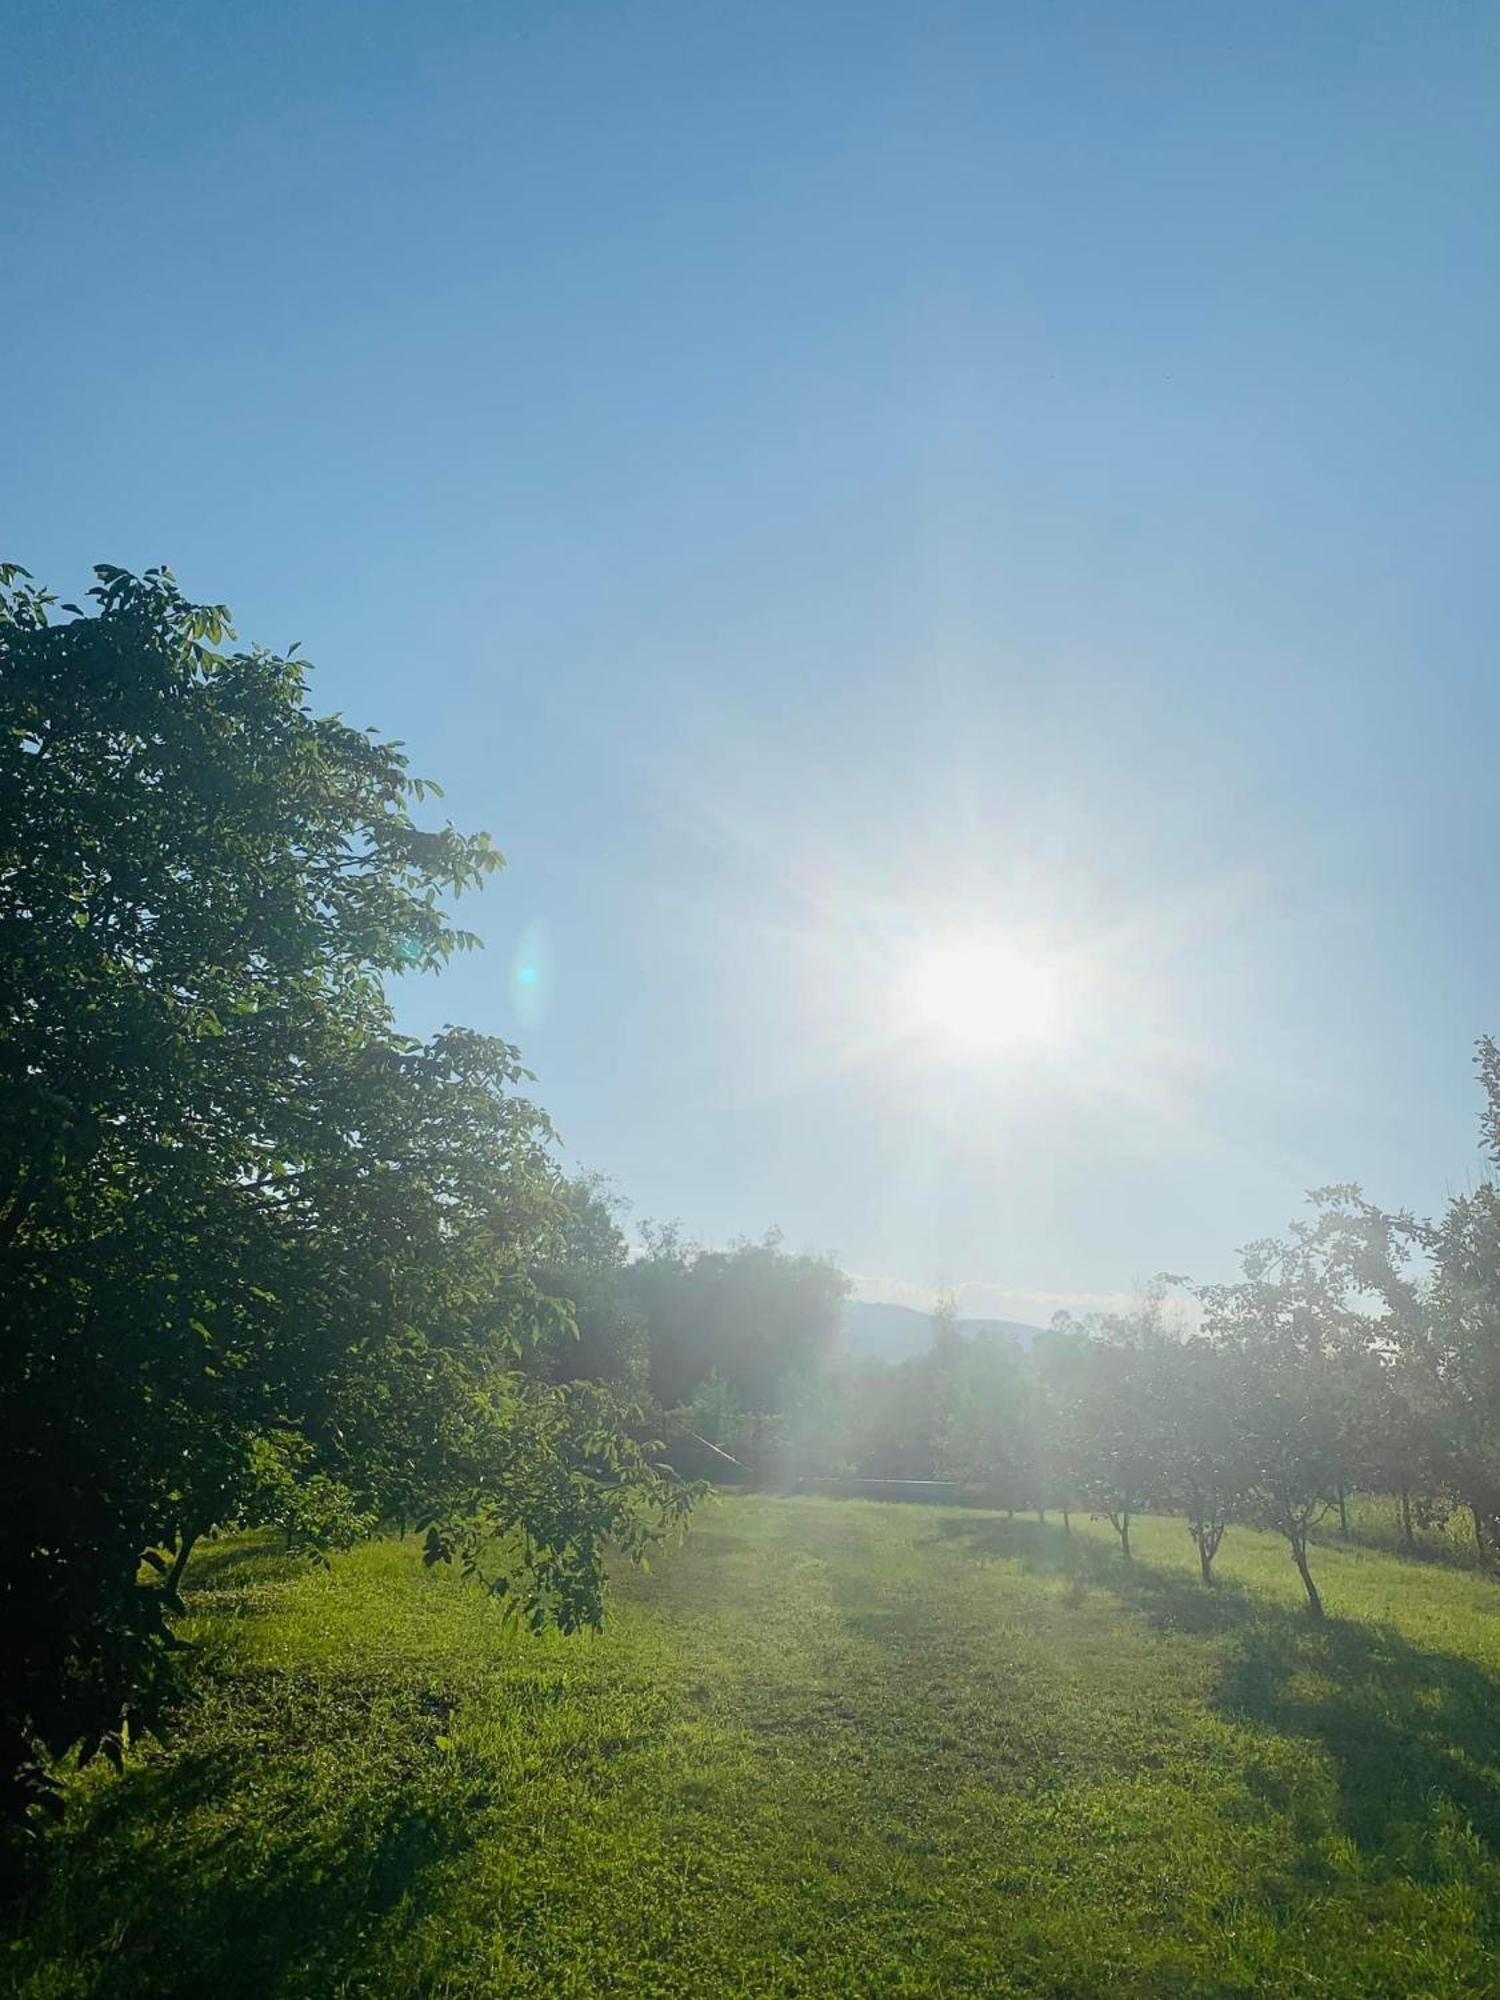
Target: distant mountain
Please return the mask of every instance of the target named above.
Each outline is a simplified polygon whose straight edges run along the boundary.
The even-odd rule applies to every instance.
[[[848,1300],[843,1308],[843,1351],[853,1359],[897,1362],[925,1352],[931,1341],[931,1315],[901,1304]],[[1032,1324],[995,1319],[961,1319],[956,1322],[957,1330],[967,1337],[977,1334],[1006,1335],[1026,1347],[1043,1329]]]

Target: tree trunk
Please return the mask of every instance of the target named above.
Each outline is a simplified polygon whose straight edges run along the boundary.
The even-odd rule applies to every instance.
[[[1206,1586],[1212,1586],[1213,1582],[1212,1567],[1213,1557],[1204,1538],[1196,1536],[1202,1580]]]
[[[1409,1491],[1403,1486],[1400,1493],[1400,1504],[1402,1535],[1404,1546],[1409,1551],[1414,1551],[1416,1546],[1413,1528]]]
[[[184,1532],[182,1536],[166,1581],[166,1591],[169,1596],[176,1597],[182,1577],[192,1550],[198,1538],[197,1534]]]
[[[1121,1541],[1123,1558],[1128,1561],[1132,1559],[1132,1553],[1130,1543],[1130,1515],[1127,1509],[1120,1517],[1119,1530]]]
[[[1349,1534],[1348,1520],[1346,1502],[1346,1489],[1341,1481],[1337,1489],[1337,1501],[1341,1538],[1347,1539]]]
[[[1325,1614],[1321,1598],[1313,1579],[1307,1562],[1305,1541],[1303,1537],[1290,1538],[1295,1563],[1307,1593],[1309,1615],[1316,1620],[1322,1620]]]
[[[1070,1511],[1066,1506],[1062,1510],[1065,1534],[1071,1537],[1071,1526]]]

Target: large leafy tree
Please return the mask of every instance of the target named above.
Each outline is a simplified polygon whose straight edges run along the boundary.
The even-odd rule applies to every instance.
[[[431,969],[475,941],[451,924],[445,904],[501,865],[487,836],[420,828],[411,811],[424,794],[397,745],[310,711],[303,666],[261,649],[233,650],[225,610],[188,603],[168,573],[99,569],[91,610],[62,609],[14,568],[0,572],[0,1415],[0,1610],[8,1640],[0,1681],[0,1771],[15,1804],[46,1793],[43,1763],[74,1743],[118,1753],[124,1727],[153,1723],[162,1702],[177,1580],[195,1536],[262,1510],[315,1531],[391,1515],[428,1520],[434,1557],[502,1547],[491,1573],[535,1619],[597,1620],[603,1538],[639,1543],[684,1505],[602,1388],[529,1378],[517,1364],[567,1325],[570,1307],[534,1281],[562,1252],[563,1200],[545,1117],[515,1091],[524,1073],[507,1043],[453,1029],[422,1045],[396,1033],[384,981],[406,968]]]

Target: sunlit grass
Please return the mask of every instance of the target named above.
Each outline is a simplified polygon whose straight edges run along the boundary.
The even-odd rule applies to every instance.
[[[122,1780],[85,1773],[44,1894],[9,1957],[15,1990],[28,1996],[347,1995],[1438,1995],[1492,1992],[1500,1883],[1500,1589],[1481,1575],[1352,1546],[1317,1549],[1329,1626],[1307,1623],[1294,1570],[1280,1543],[1232,1529],[1210,1594],[1180,1522],[1139,1523],[1135,1565],[1121,1563],[1108,1529],[921,1506],[771,1498],[726,1500],[650,1576],[623,1575],[604,1638],[532,1640],[500,1629],[492,1605],[448,1575],[424,1573],[412,1545],[372,1544],[317,1572],[263,1547],[210,1548],[195,1566],[193,1603],[207,1670],[171,1749],[144,1752]]]

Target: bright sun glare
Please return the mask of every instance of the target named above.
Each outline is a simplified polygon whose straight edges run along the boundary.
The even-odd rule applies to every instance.
[[[949,938],[926,945],[911,959],[900,981],[898,1011],[905,1030],[936,1049],[953,1055],[990,1056],[1056,1043],[1062,1032],[1062,992],[1056,970],[1027,948],[995,936],[977,934]]]

